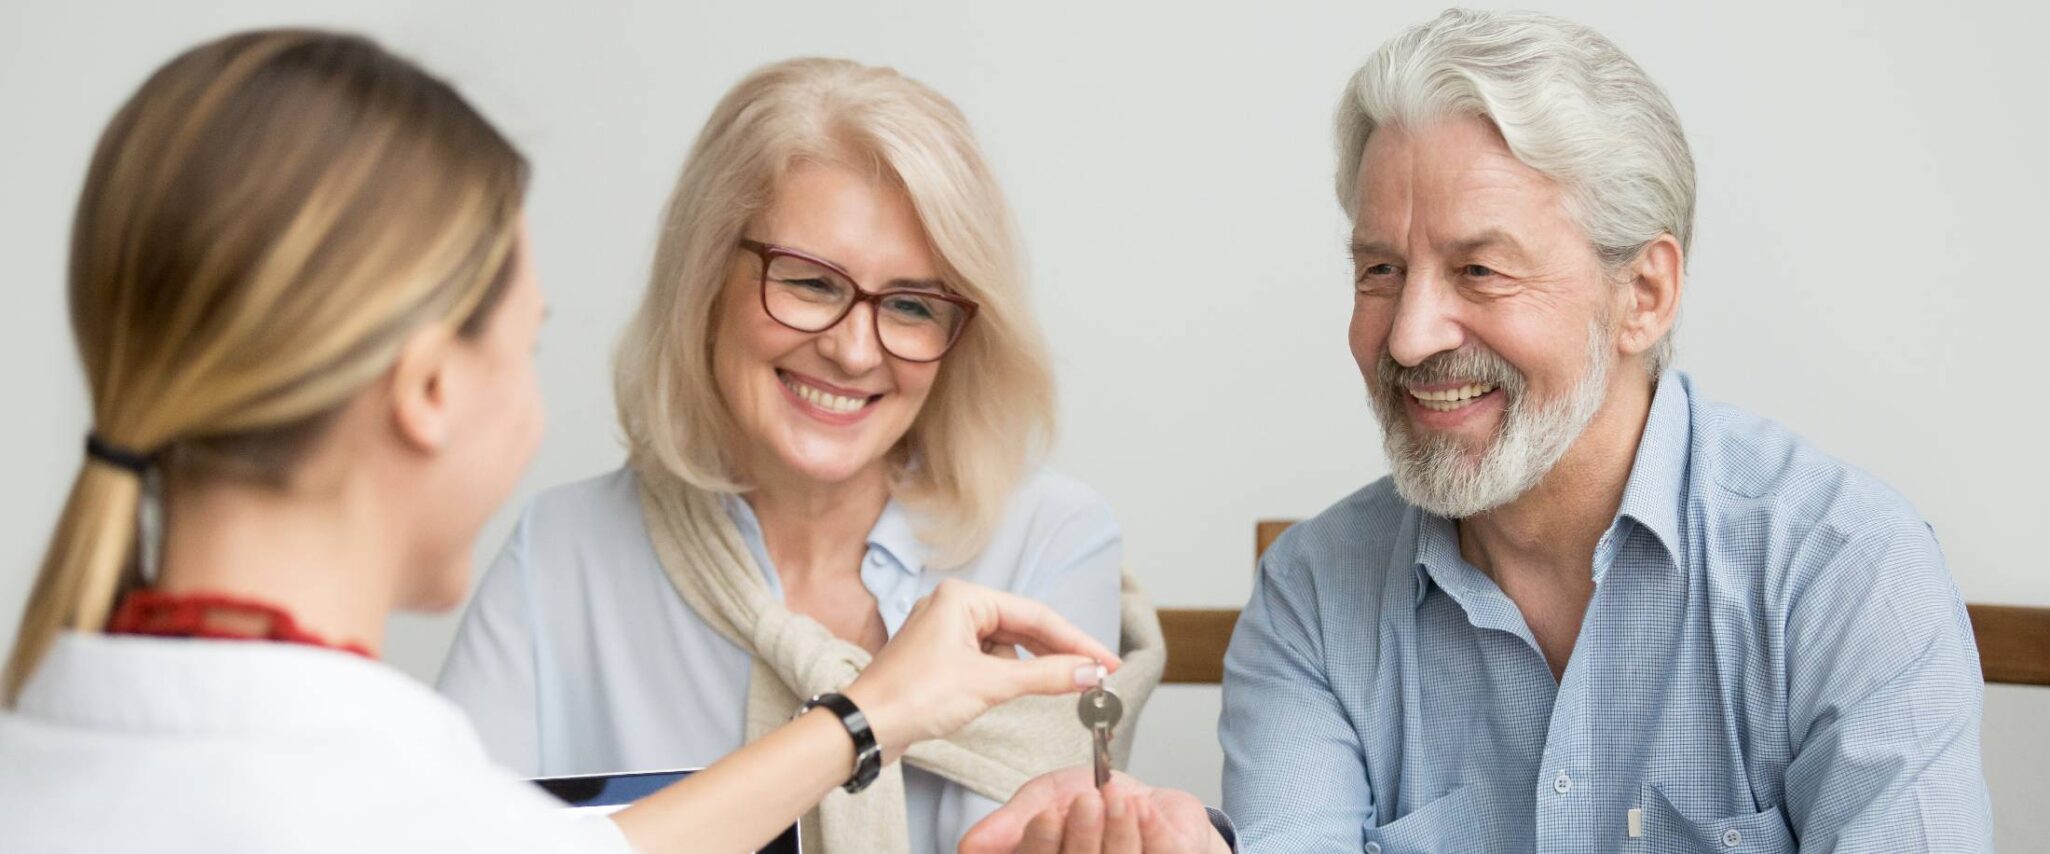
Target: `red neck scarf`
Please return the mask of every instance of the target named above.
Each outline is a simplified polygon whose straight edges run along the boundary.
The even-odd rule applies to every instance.
[[[126,595],[107,626],[107,633],[178,637],[285,642],[333,649],[375,659],[373,654],[361,644],[331,643],[301,628],[290,614],[280,608],[263,603],[219,594],[173,594],[141,588]],[[257,633],[228,629],[214,623],[211,617],[224,613],[258,618],[266,627]]]

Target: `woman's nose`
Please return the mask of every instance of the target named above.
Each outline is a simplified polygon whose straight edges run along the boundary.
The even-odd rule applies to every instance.
[[[840,322],[820,335],[817,344],[819,352],[851,376],[864,374],[881,364],[883,352],[876,334],[873,307],[864,302],[856,304]]]

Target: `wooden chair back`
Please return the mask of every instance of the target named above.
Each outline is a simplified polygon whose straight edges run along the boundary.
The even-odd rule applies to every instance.
[[[2050,608],[1979,604],[1967,605],[1980,656],[1986,683],[2050,686]],[[1221,684],[1224,654],[1238,617],[1239,609],[1161,609],[1159,613],[1169,652],[1163,681],[1172,684]],[[1255,562],[1294,520],[1263,520],[1255,523]]]

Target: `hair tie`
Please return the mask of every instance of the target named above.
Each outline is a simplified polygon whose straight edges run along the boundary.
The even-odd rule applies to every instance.
[[[141,453],[105,442],[96,435],[89,433],[86,438],[86,454],[90,458],[127,471],[139,477],[145,476],[150,468],[157,462],[157,455]]]

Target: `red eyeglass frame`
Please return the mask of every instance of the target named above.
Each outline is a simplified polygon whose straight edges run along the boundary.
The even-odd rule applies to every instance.
[[[745,238],[738,241],[740,247],[757,255],[762,260],[762,270],[758,280],[758,296],[765,314],[779,324],[796,331],[811,333],[826,332],[841,322],[861,303],[872,303],[871,318],[878,345],[895,358],[910,362],[925,363],[938,361],[953,349],[978,312],[979,304],[964,297],[931,290],[902,288],[869,291],[862,287],[853,275],[837,264],[803,251]],[[854,289],[855,295],[832,321],[816,330],[802,328],[778,318],[768,305],[768,272],[773,258],[779,255],[817,265],[844,278]],[[899,355],[884,342],[880,320],[881,301],[887,297],[900,294],[943,300],[964,310],[963,317],[938,355],[927,359],[915,359]]]

